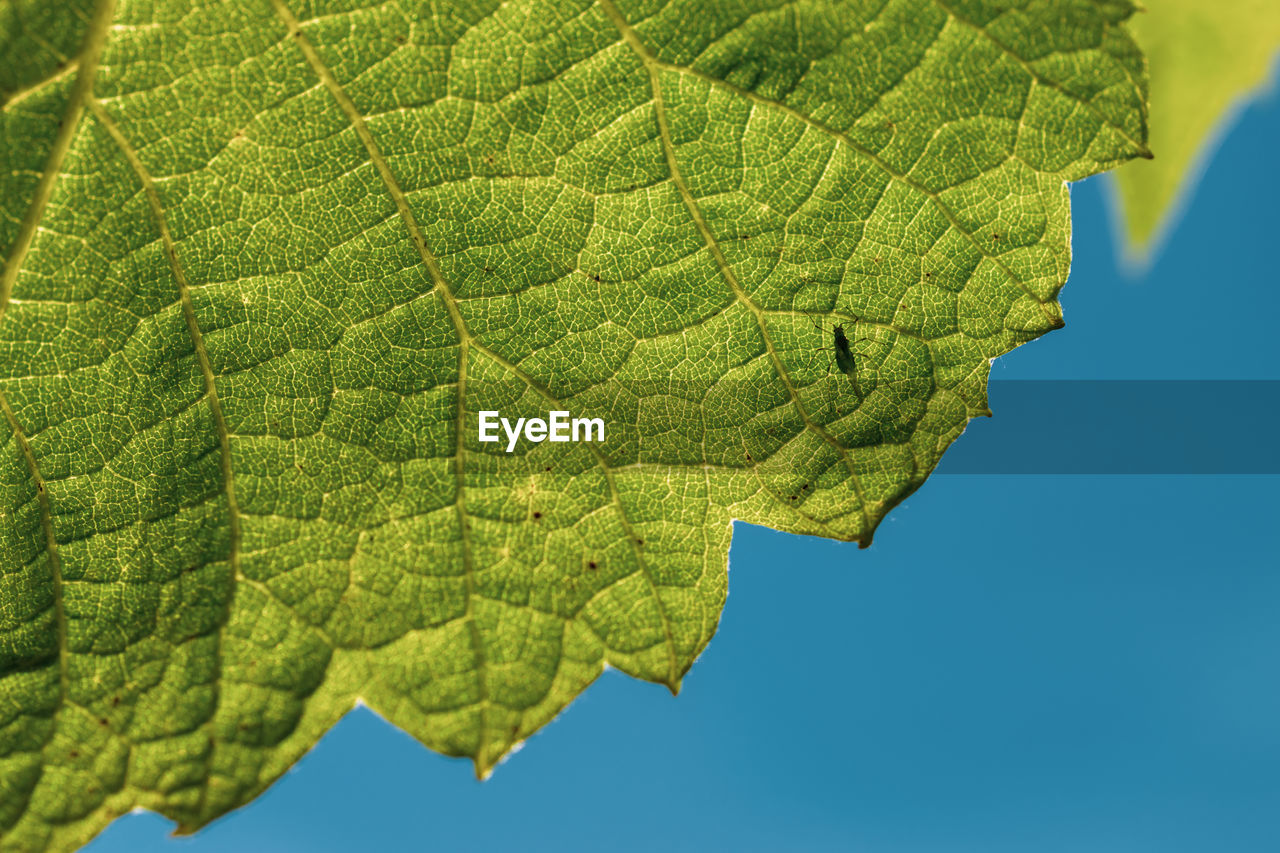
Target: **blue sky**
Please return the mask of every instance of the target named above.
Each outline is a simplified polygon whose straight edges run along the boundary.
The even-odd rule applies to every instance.
[[[87,849],[97,853],[120,851],[601,850],[999,851],[1164,853],[1273,851],[1280,836],[1280,619],[1274,536],[1278,508],[1276,476],[1013,476],[938,475],[887,520],[870,550],[739,525],[730,556],[730,595],[719,633],[686,680],[681,697],[611,672],[481,785],[466,763],[434,755],[366,710],[354,711],[265,796],[188,839],[169,840],[170,822],[149,813],[120,819]],[[998,361],[994,379],[1280,379],[1274,332],[1280,310],[1275,257],[1280,101],[1274,94],[1247,108],[1214,157],[1159,257],[1141,274],[1118,265],[1104,178],[1073,187],[1075,265],[1063,298],[1067,327]],[[1232,441],[1271,441],[1267,433],[1232,436]]]

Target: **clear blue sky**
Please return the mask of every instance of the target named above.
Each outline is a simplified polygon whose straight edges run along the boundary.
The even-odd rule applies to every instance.
[[[158,851],[751,850],[1020,853],[1275,852],[1280,836],[1280,585],[1275,542],[1280,478],[1255,476],[939,476],[890,516],[870,550],[738,526],[731,553],[730,595],[719,634],[688,677],[681,697],[611,672],[481,785],[466,763],[435,756],[364,709],[351,714],[264,797],[188,839],[170,841],[168,821],[146,813],[122,818],[88,848],[95,853]],[[1275,330],[1280,314],[1276,254],[1280,101],[1274,94],[1248,108],[1211,163],[1186,212],[1151,269],[1135,276],[1118,269],[1104,182],[1095,179],[1073,188],[1076,262],[1064,298],[1067,327],[1004,358],[992,373],[997,379],[1110,378],[1280,379]]]

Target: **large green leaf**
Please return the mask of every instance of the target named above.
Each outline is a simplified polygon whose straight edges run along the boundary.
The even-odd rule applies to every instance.
[[[1203,159],[1213,143],[1214,129],[1221,127],[1235,107],[1264,83],[1280,45],[1280,4],[1273,0],[1232,0],[1218,4],[1196,0],[1150,0],[1147,11],[1133,18],[1133,34],[1151,63],[1151,96],[1150,141],[1159,156],[1148,162],[1135,162],[1114,174],[1124,220],[1128,253],[1138,259],[1149,255],[1161,231],[1171,221],[1179,197],[1185,197],[1197,176],[1196,160]]]
[[[243,0],[19,3],[0,5],[3,164],[0,505],[0,829],[6,849],[74,845],[135,805],[158,810],[190,830],[261,792],[359,699],[437,751],[472,757],[481,775],[610,666],[674,689],[714,631],[724,599],[731,519],[866,543],[886,512],[919,486],[970,417],[985,413],[988,360],[1062,323],[1056,297],[1070,266],[1066,184],[1144,152],[1144,62],[1122,27],[1128,4],[1085,0],[1000,4],[963,0],[691,2]],[[480,443],[478,412],[529,417],[558,408],[606,422],[604,443]],[[857,367],[852,378],[830,367],[833,325],[848,330]]]

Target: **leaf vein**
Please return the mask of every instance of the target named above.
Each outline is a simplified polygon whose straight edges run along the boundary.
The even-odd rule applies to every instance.
[[[115,0],[100,0],[87,33],[79,61],[77,78],[70,94],[67,107],[36,191],[24,217],[0,278],[0,319],[5,315],[13,287],[34,239],[58,178],[61,174],[63,161],[75,137],[85,110],[85,100],[92,91],[93,81],[114,10]]]
[[[516,375],[533,389],[552,401],[557,399],[522,370],[475,340],[469,332],[450,288],[414,217],[405,193],[397,181],[362,115],[301,31],[299,23],[282,0],[272,0],[273,7],[284,22],[315,73],[319,76],[353,125],[390,194],[449,314],[459,337],[459,367],[455,459],[458,494],[455,504],[458,509],[465,572],[468,580],[468,614],[472,614],[471,601],[475,596],[472,558],[464,500],[465,482],[464,475],[465,397],[469,348],[474,348]],[[593,447],[593,454],[603,471],[621,522],[629,538],[661,617],[669,653],[668,687],[676,689],[678,663],[670,621],[650,569],[643,560],[635,543],[637,539],[628,519],[606,460]],[[475,620],[471,615],[472,638],[481,674],[481,691],[485,693],[483,649]],[[491,762],[482,742],[476,761],[478,767],[487,768]]]
[[[865,498],[856,467],[848,451],[820,425],[812,420],[786,370],[769,335],[763,312],[742,288],[688,188],[678,168],[657,73],[664,66],[655,59],[610,0],[599,0],[626,42],[638,56],[649,76],[659,133],[672,180],[713,257],[722,276],[740,302],[752,313],[774,370],[785,387],[793,405],[808,428],[838,452],[850,474],[850,481],[856,496],[862,522],[858,540],[865,545],[872,527]]]
[[[1032,64],[1005,44],[990,34],[986,27],[970,20],[955,10],[944,0],[933,0],[934,4],[956,22],[976,32],[1005,55],[1021,66],[1034,82],[1055,91],[1083,107],[1097,118],[1101,124],[1109,128],[1133,147],[1136,155],[1151,160],[1152,155],[1148,147],[1134,138],[1124,129],[1115,124],[1090,100],[1085,100],[1069,92],[1059,83],[1040,74]],[[1126,79],[1132,80],[1131,76],[1125,68]]]
[[[54,714],[68,701],[69,683],[67,622],[64,603],[64,586],[57,540],[53,529],[51,508],[46,484],[35,456],[24,431],[4,393],[0,390],[0,406],[31,475],[36,491],[41,527],[45,537],[47,558],[52,586],[58,653],[60,703]]]
[[[96,99],[86,95],[87,106],[126,159],[142,186],[160,234],[165,254],[178,289],[185,323],[193,344],[219,446],[222,481],[228,512],[228,561],[232,571],[223,622],[214,632],[216,643],[214,656],[218,669],[212,680],[213,704],[206,726],[212,726],[222,700],[223,629],[231,613],[238,583],[242,578],[240,561],[241,517],[236,496],[230,445],[230,437],[218,394],[213,370],[195,312],[186,275],[178,258],[175,244],[156,184],[136,150],[124,135],[122,129]],[[202,787],[198,812],[202,813],[209,788],[211,764],[215,747],[212,735],[206,756],[205,783]]]

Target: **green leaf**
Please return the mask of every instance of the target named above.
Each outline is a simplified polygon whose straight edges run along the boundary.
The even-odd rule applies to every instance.
[[[1206,3],[1199,0],[1151,0],[1148,11],[1134,17],[1131,27],[1150,64],[1151,94],[1150,141],[1158,156],[1150,162],[1135,162],[1114,174],[1124,223],[1128,253],[1138,260],[1148,256],[1174,216],[1178,198],[1187,196],[1198,174],[1197,160],[1203,160],[1214,144],[1215,130],[1222,127],[1237,106],[1264,84],[1280,44],[1280,5],[1272,0],[1234,0],[1230,3]]]
[[[724,599],[732,519],[868,544],[878,521],[923,481],[970,418],[985,413],[989,360],[1061,324],[1057,295],[1069,269],[1068,182],[1145,152],[1143,59],[1123,29],[1127,3],[1072,0],[998,5],[971,0],[868,2],[378,2],[275,0],[62,3],[21,0],[0,6],[3,291],[0,324],[0,831],[5,849],[74,846],[132,807],[158,810],[189,831],[256,796],[361,699],[434,750],[471,758],[482,775],[610,666],[675,689],[714,631]],[[560,410],[605,422],[604,442],[480,443],[480,411],[515,419]],[[847,329],[857,380],[831,367],[834,325]]]

